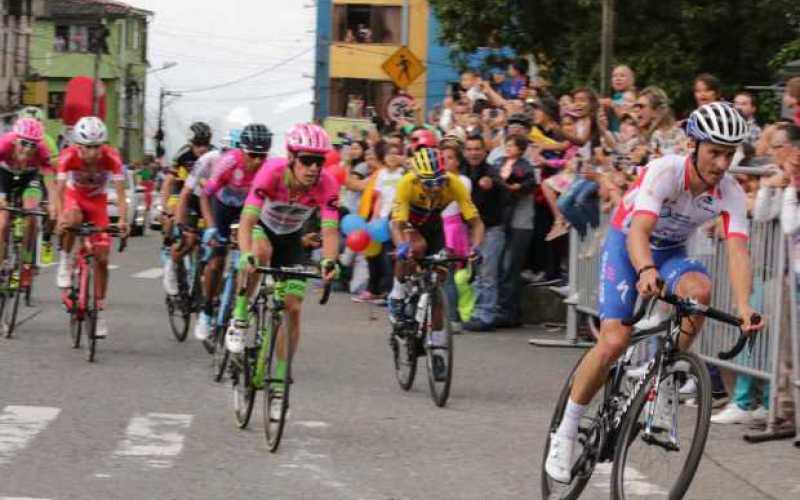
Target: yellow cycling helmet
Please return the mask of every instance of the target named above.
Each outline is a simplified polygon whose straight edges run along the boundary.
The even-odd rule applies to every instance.
[[[440,153],[436,148],[421,148],[416,151],[411,159],[411,167],[418,178],[422,180],[443,178],[445,174],[444,163]]]

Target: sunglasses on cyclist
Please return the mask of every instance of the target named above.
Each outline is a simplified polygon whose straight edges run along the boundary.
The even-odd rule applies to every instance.
[[[245,154],[249,157],[253,159],[258,159],[262,160],[266,159],[267,155],[267,153],[246,152]]]
[[[320,155],[306,155],[304,156],[297,156],[300,163],[307,167],[311,167],[313,165],[317,165],[321,167],[325,161],[325,157]]]
[[[436,177],[438,178],[424,179],[420,180],[424,188],[435,188],[440,187],[445,184],[446,178],[444,177]]]
[[[102,146],[100,145],[80,145],[81,148],[91,150],[99,149]]]
[[[34,149],[38,147],[38,143],[37,142],[24,139],[18,139],[18,144],[24,148]]]

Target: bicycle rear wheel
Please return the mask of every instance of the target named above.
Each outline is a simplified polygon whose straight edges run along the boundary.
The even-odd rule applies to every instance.
[[[182,342],[186,340],[189,331],[191,320],[191,308],[189,302],[186,281],[186,269],[182,259],[179,261],[175,270],[179,285],[179,293],[175,296],[166,295],[166,304],[171,331],[178,342]]]
[[[87,360],[93,363],[95,359],[97,338],[96,336],[97,318],[97,310],[95,302],[91,268],[94,262],[89,262],[79,271],[80,288],[79,295],[80,299],[86,308],[84,315],[86,326],[87,348]]]
[[[575,460],[572,481],[567,484],[553,480],[545,470],[545,463],[550,449],[551,435],[556,432],[562,421],[567,403],[573,386],[574,374],[583,359],[584,354],[575,365],[569,375],[561,391],[548,429],[541,466],[541,484],[542,498],[556,500],[575,500],[579,497],[589,481],[605,444],[605,435],[600,420],[603,400],[609,398],[610,388],[610,376],[602,390],[593,398],[579,424],[578,435],[573,454]]]
[[[275,452],[279,446],[284,429],[289,405],[289,398],[291,383],[291,372],[292,358],[289,339],[286,330],[280,331],[280,321],[272,321],[271,328],[269,355],[266,368],[267,377],[265,381],[263,417],[266,441],[270,452]],[[285,374],[281,375],[277,373],[277,361],[280,357],[285,360]],[[284,340],[281,344],[282,349],[278,348],[278,336],[284,336]]]
[[[659,383],[658,398],[667,398],[669,411],[663,414],[669,418],[659,420],[658,403],[653,401],[656,372],[651,373],[631,405],[625,418],[617,443],[612,474],[612,499],[625,499],[640,495],[645,487],[647,498],[681,499],[686,494],[701,459],[710,426],[711,406],[711,383],[705,364],[694,353],[675,353],[669,360]],[[680,401],[678,394],[679,388],[691,379],[697,388],[694,393],[680,396],[695,399]]]
[[[419,328],[426,328],[426,352],[428,379],[431,396],[436,406],[442,407],[446,404],[450,391],[453,369],[453,337],[448,318],[449,305],[442,289],[438,287],[432,294],[426,314],[426,320]],[[443,330],[441,334],[444,338],[436,339],[437,344],[431,343],[433,311],[438,305],[442,319]]]

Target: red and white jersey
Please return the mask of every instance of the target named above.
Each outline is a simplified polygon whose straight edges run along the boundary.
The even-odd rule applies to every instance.
[[[612,218],[612,227],[627,234],[635,214],[646,213],[655,216],[658,220],[651,236],[651,246],[655,248],[665,248],[684,244],[700,225],[718,216],[722,217],[726,237],[748,238],[748,225],[745,192],[731,175],[726,174],[718,185],[696,196],[692,194],[689,184],[691,164],[691,158],[687,156],[669,155],[652,161],[644,169],[624,197]]]
[[[95,167],[90,169],[84,164],[77,146],[73,145],[63,150],[60,155],[57,173],[57,180],[66,180],[67,189],[79,191],[86,196],[98,196],[105,195],[106,186],[109,181],[123,181],[122,162],[118,151],[110,145],[101,145],[101,155]]]

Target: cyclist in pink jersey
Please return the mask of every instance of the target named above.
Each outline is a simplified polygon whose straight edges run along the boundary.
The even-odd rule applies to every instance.
[[[211,174],[200,195],[200,206],[203,213],[212,213],[214,221],[214,226],[206,230],[203,239],[206,245],[213,239],[222,244],[213,247],[212,256],[207,265],[208,274],[215,278],[221,275],[224,266],[227,244],[230,239],[231,225],[238,222],[246,198],[256,174],[266,161],[271,145],[272,133],[264,124],[248,124],[242,131],[239,140],[239,148],[230,150],[223,154],[212,167]],[[213,312],[214,297],[212,293],[206,300],[195,327],[194,334],[197,339],[205,341],[210,335],[211,316]]]
[[[16,121],[13,131],[0,137],[0,207],[14,202],[14,196],[19,195],[24,209],[36,209],[42,200],[42,179],[46,185],[50,201],[48,208],[51,215],[50,219],[55,219],[56,207],[53,201],[55,193],[54,170],[50,161],[50,152],[45,142],[43,126],[34,118],[21,118]],[[26,250],[23,256],[27,264],[23,270],[23,286],[29,286],[31,278],[30,265],[32,258],[32,253],[29,249],[35,235],[37,221],[35,217],[30,217],[27,222],[24,246]],[[9,212],[0,210],[0,261],[5,259],[6,234],[9,222]]]
[[[286,135],[288,157],[286,161],[274,160],[259,172],[250,192],[240,222],[239,241],[241,256],[239,264],[241,282],[239,289],[253,290],[257,281],[254,269],[256,265],[270,265],[274,267],[286,267],[304,264],[301,227],[318,207],[321,213],[322,251],[323,258],[321,264],[324,281],[329,282],[336,277],[339,248],[338,217],[338,183],[334,177],[322,170],[325,155],[331,148],[329,137],[322,127],[311,124],[297,124]],[[304,280],[289,280],[278,284],[277,291],[283,294],[288,318],[287,330],[291,340],[289,345],[296,350],[300,335],[300,316],[306,284]],[[241,353],[248,341],[245,337],[248,333],[248,295],[239,295],[236,300],[233,323],[226,334],[226,346],[232,353]],[[275,372],[280,379],[286,375],[286,362],[279,353]],[[277,352],[283,354],[286,337],[279,334]],[[269,410],[273,415],[279,410],[276,406]],[[278,396],[275,404],[281,404]]]

